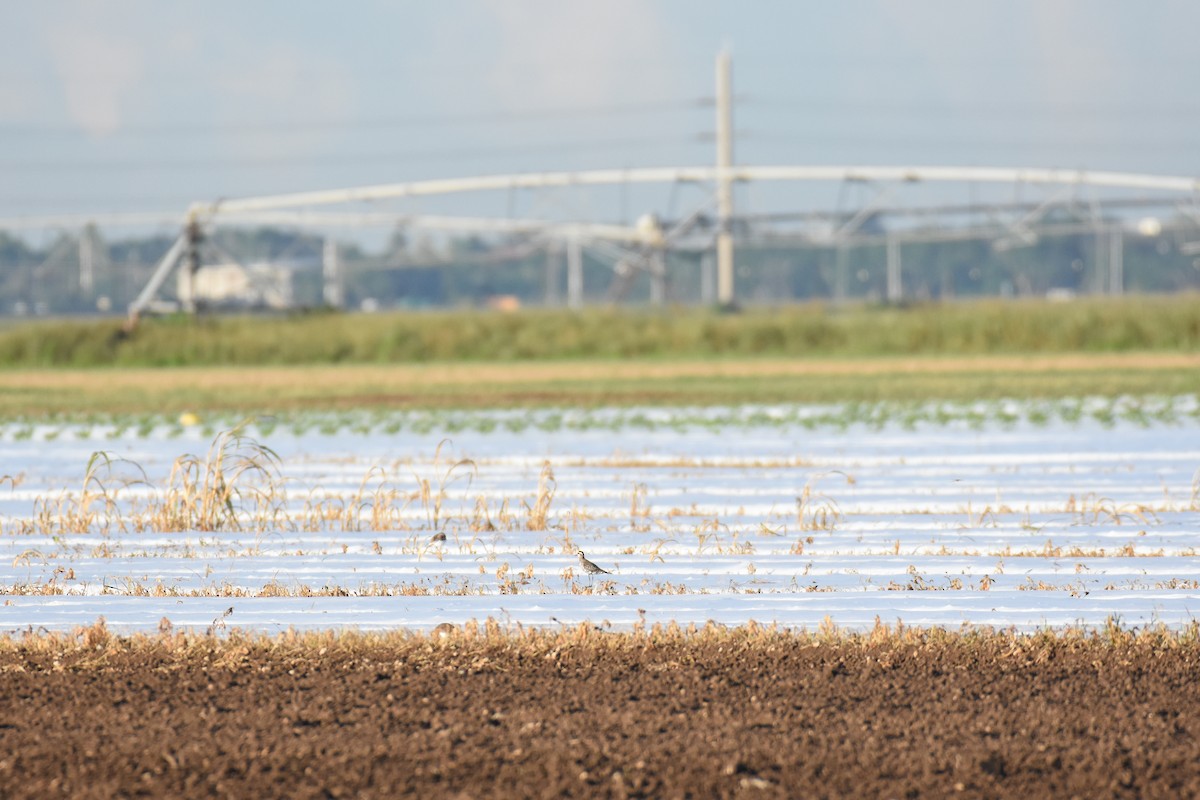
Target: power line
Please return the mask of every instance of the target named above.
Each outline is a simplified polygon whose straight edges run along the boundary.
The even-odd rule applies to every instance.
[[[570,142],[525,144],[502,147],[461,146],[461,147],[351,154],[341,153],[241,156],[214,158],[145,159],[129,158],[65,161],[61,159],[0,161],[0,167],[10,171],[31,172],[138,170],[236,168],[270,168],[293,165],[315,165],[324,166],[419,160],[426,161],[451,159],[458,160],[494,158],[498,156],[576,153],[651,146],[677,146],[700,142],[700,137],[672,137],[660,136]]]
[[[1159,152],[1171,150],[1191,153],[1195,151],[1195,141],[1187,138],[1176,139],[1121,136],[1107,137],[1017,138],[1011,136],[990,138],[978,137],[946,137],[941,135],[901,134],[889,131],[879,135],[830,132],[777,132],[739,131],[739,142],[750,144],[761,142],[775,144],[882,146],[920,146],[934,148],[943,147],[1020,150],[1055,148],[1121,151],[1152,151]]]
[[[1153,116],[1185,119],[1200,116],[1200,105],[1182,103],[1169,105],[1157,104],[1114,102],[1012,102],[990,99],[973,102],[959,102],[914,100],[910,101],[833,98],[803,98],[753,94],[743,97],[744,104],[756,109],[798,111],[809,112],[816,111],[846,113],[884,113],[916,116],[935,114],[946,114],[997,117],[1009,119],[1016,115],[1030,115],[1050,119],[1066,117]]]
[[[304,133],[385,129],[390,128],[451,126],[466,124],[500,124],[552,120],[578,120],[633,115],[675,113],[705,108],[712,103],[704,97],[681,101],[677,99],[639,102],[599,106],[549,107],[456,113],[374,117],[351,119],[301,119],[260,122],[163,124],[163,125],[124,125],[113,136],[137,136],[226,135]],[[64,125],[0,125],[0,136],[40,136],[49,135],[88,136],[87,132],[76,126]]]

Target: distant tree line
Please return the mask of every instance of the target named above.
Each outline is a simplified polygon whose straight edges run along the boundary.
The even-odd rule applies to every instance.
[[[349,309],[374,309],[485,306],[500,296],[524,306],[561,305],[566,295],[565,254],[526,238],[463,236],[437,240],[398,232],[375,252],[345,241],[337,246],[342,302]],[[1041,234],[1031,241],[1003,247],[983,238],[924,242],[909,232],[897,251],[904,300],[924,300],[990,296],[1068,296],[1110,293],[1114,285],[1111,237],[1091,233]],[[33,242],[0,232],[0,316],[29,316],[103,312],[122,313],[145,285],[173,238],[162,235],[106,241],[94,227]],[[841,244],[760,239],[758,244],[738,243],[735,294],[745,304],[773,304],[820,299],[883,302],[889,298],[886,231],[868,229]],[[310,232],[265,227],[252,229],[221,229],[204,248],[205,262],[279,263],[293,271],[296,303],[309,308],[323,305],[325,239]],[[1200,230],[1182,223],[1149,236],[1130,231],[1120,239],[1120,285],[1130,293],[1168,293],[1200,289]],[[624,302],[646,305],[652,278],[645,272],[618,269],[611,258],[584,250],[583,295],[586,303]],[[664,258],[666,303],[701,305],[711,302],[712,266],[705,250],[669,251]],[[169,296],[175,284],[169,281],[163,292]]]

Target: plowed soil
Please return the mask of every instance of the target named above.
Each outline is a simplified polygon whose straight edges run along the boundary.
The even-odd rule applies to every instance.
[[[70,639],[0,641],[0,797],[385,797],[401,795],[480,797],[1200,797],[1200,644],[1175,638],[988,637],[912,634],[859,638],[732,633],[664,636],[581,633],[550,636],[466,635],[305,640],[120,639],[92,631]]]

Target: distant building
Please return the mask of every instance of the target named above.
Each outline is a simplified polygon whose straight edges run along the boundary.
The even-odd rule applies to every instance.
[[[262,262],[244,266],[234,263],[202,266],[195,274],[191,294],[197,304],[210,307],[243,308],[289,309],[295,306],[294,267]],[[180,299],[188,295],[187,285],[189,277],[183,269],[177,273],[177,292]]]
[[[493,295],[487,297],[485,303],[487,308],[498,311],[507,312],[514,312],[520,309],[521,303],[519,296],[509,294]]]

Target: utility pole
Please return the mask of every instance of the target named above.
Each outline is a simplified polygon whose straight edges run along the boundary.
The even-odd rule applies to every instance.
[[[886,291],[888,303],[899,303],[903,298],[901,247],[900,241],[896,234],[889,232],[886,239]]]
[[[203,231],[199,220],[191,216],[185,227],[185,245],[184,258],[185,268],[183,290],[180,294],[180,304],[183,311],[193,314],[197,311],[196,292],[196,276],[200,268],[200,247],[203,240]]]
[[[544,297],[543,304],[547,307],[554,307],[558,305],[560,300],[560,292],[561,250],[557,242],[548,239],[546,244],[545,261]]]
[[[1119,225],[1114,225],[1110,230],[1108,236],[1108,261],[1109,293],[1113,295],[1122,295],[1124,288],[1123,253],[1124,249],[1123,234]]]
[[[734,306],[734,252],[732,232],[733,200],[733,133],[731,56],[727,49],[722,49],[716,60],[716,131],[717,199],[719,228],[716,239],[717,277],[717,303],[722,309]]]
[[[715,300],[715,279],[714,256],[711,251],[703,251],[700,257],[700,298],[702,305],[711,306]]]
[[[342,309],[344,304],[340,263],[337,241],[331,236],[327,236],[324,242],[322,263],[323,279],[323,302],[329,308]]]
[[[836,236],[834,287],[834,305],[843,305],[847,299],[848,285],[848,244],[845,236]]]
[[[650,301],[653,306],[660,307],[666,302],[666,264],[665,251],[661,248],[656,248],[652,255],[648,259],[648,264],[650,268]]]
[[[79,285],[81,293],[85,299],[90,301],[93,293],[94,285],[95,259],[95,238],[90,226],[82,231],[79,241]]]
[[[572,235],[567,242],[567,295],[568,307],[572,310],[580,310],[583,305],[583,247],[578,235]]]

